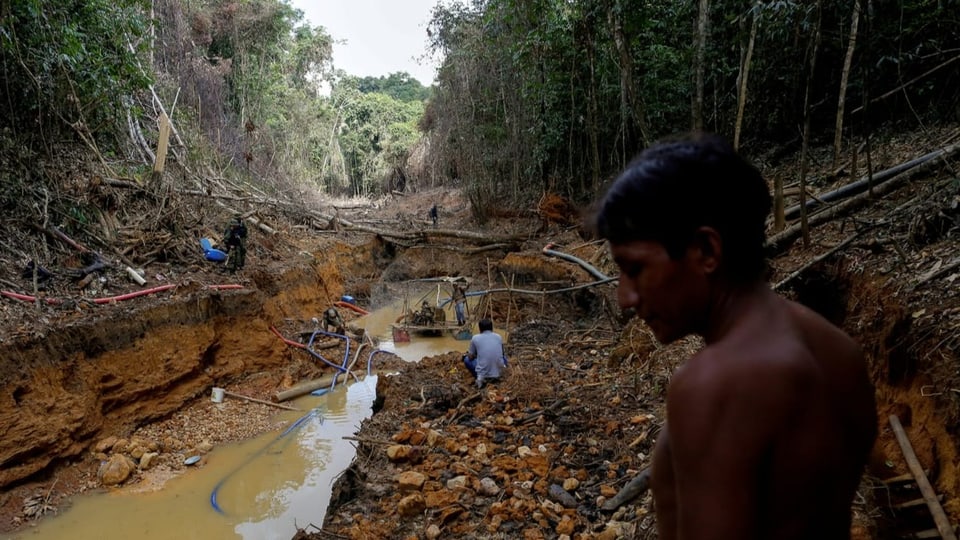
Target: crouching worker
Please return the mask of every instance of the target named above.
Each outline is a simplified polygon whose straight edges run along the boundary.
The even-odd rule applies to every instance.
[[[472,337],[467,354],[463,358],[463,362],[471,374],[475,377],[477,388],[482,388],[486,382],[496,382],[500,379],[502,369],[508,367],[507,359],[503,347],[502,337],[494,332],[492,320],[484,318],[478,322],[480,333]]]
[[[345,324],[343,319],[339,312],[334,307],[330,307],[325,312],[323,318],[323,323],[324,331],[341,335],[345,335]]]

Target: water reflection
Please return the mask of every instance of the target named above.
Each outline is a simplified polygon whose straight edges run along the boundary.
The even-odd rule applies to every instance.
[[[332,485],[337,475],[347,467],[355,454],[353,445],[342,437],[355,434],[363,418],[368,417],[375,394],[376,375],[346,387],[340,387],[320,397],[306,396],[297,400],[296,405],[302,410],[316,408],[319,414],[285,436],[275,432],[241,443],[218,448],[209,454],[207,464],[168,482],[160,492],[134,493],[121,489],[102,495],[85,495],[76,498],[71,508],[61,515],[43,520],[34,527],[2,538],[35,539],[107,540],[135,538],[139,540],[198,539],[202,540],[240,538],[247,540],[290,539],[298,529],[321,524],[329,502]],[[211,492],[222,482],[216,501],[224,513],[218,513],[211,503]],[[281,417],[291,425],[305,413],[285,413]]]

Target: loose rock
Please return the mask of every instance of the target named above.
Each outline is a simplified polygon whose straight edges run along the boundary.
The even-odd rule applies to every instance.
[[[480,486],[479,493],[486,496],[494,496],[498,495],[500,491],[499,487],[493,479],[488,477],[484,477],[480,482]]]
[[[398,511],[401,516],[408,517],[412,517],[421,514],[426,508],[425,500],[422,494],[418,492],[407,496],[400,500],[398,504]]]
[[[420,491],[422,488],[426,479],[425,475],[416,471],[403,471],[397,478],[398,488],[401,492]]]
[[[120,454],[113,454],[108,461],[103,463],[98,471],[98,478],[103,486],[113,486],[121,484],[130,476],[132,469],[128,458]]]

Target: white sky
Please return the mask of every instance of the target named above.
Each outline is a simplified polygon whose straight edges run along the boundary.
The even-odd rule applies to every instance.
[[[427,58],[426,28],[431,16],[431,10],[438,0],[290,0],[291,5],[304,12],[306,20],[313,26],[323,26],[335,41],[346,41],[334,44],[333,59],[335,67],[355,76],[384,76],[394,72],[407,71],[425,86],[432,85],[435,76],[436,62]]]

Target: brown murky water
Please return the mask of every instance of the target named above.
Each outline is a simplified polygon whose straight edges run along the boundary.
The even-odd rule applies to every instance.
[[[289,540],[298,529],[321,524],[328,505],[333,481],[349,464],[355,454],[352,444],[342,438],[356,433],[362,420],[369,416],[375,395],[376,374],[321,396],[304,396],[294,403],[300,410],[311,410],[314,414],[305,417],[303,412],[283,412],[279,418],[287,422],[285,429],[244,442],[217,448],[208,455],[206,464],[169,481],[157,492],[138,492],[138,485],[105,494],[87,495],[74,498],[70,508],[58,516],[42,520],[35,526],[0,539],[24,539],[117,540],[124,539],[151,540],[186,539],[213,540],[239,538],[246,540]],[[392,352],[409,361],[418,361],[425,356],[466,350],[469,342],[456,340],[452,337],[415,338],[409,343],[393,343],[389,325],[400,315],[402,303],[381,309],[356,322],[380,340],[378,348]],[[366,371],[367,348],[355,370],[358,374]],[[371,367],[376,369],[376,356]]]
[[[413,336],[410,342],[394,343],[391,330],[391,326],[403,312],[403,301],[398,301],[355,321],[356,325],[361,327],[378,340],[379,348],[393,353],[407,361],[416,362],[424,357],[454,351],[466,351],[470,342],[466,340],[457,340],[451,335],[446,334],[438,337],[420,338]],[[452,309],[449,305],[445,308],[448,320],[453,320],[454,316]],[[376,357],[374,357],[374,368],[376,364]],[[476,331],[476,324],[472,330]],[[366,358],[367,353],[362,356]]]

